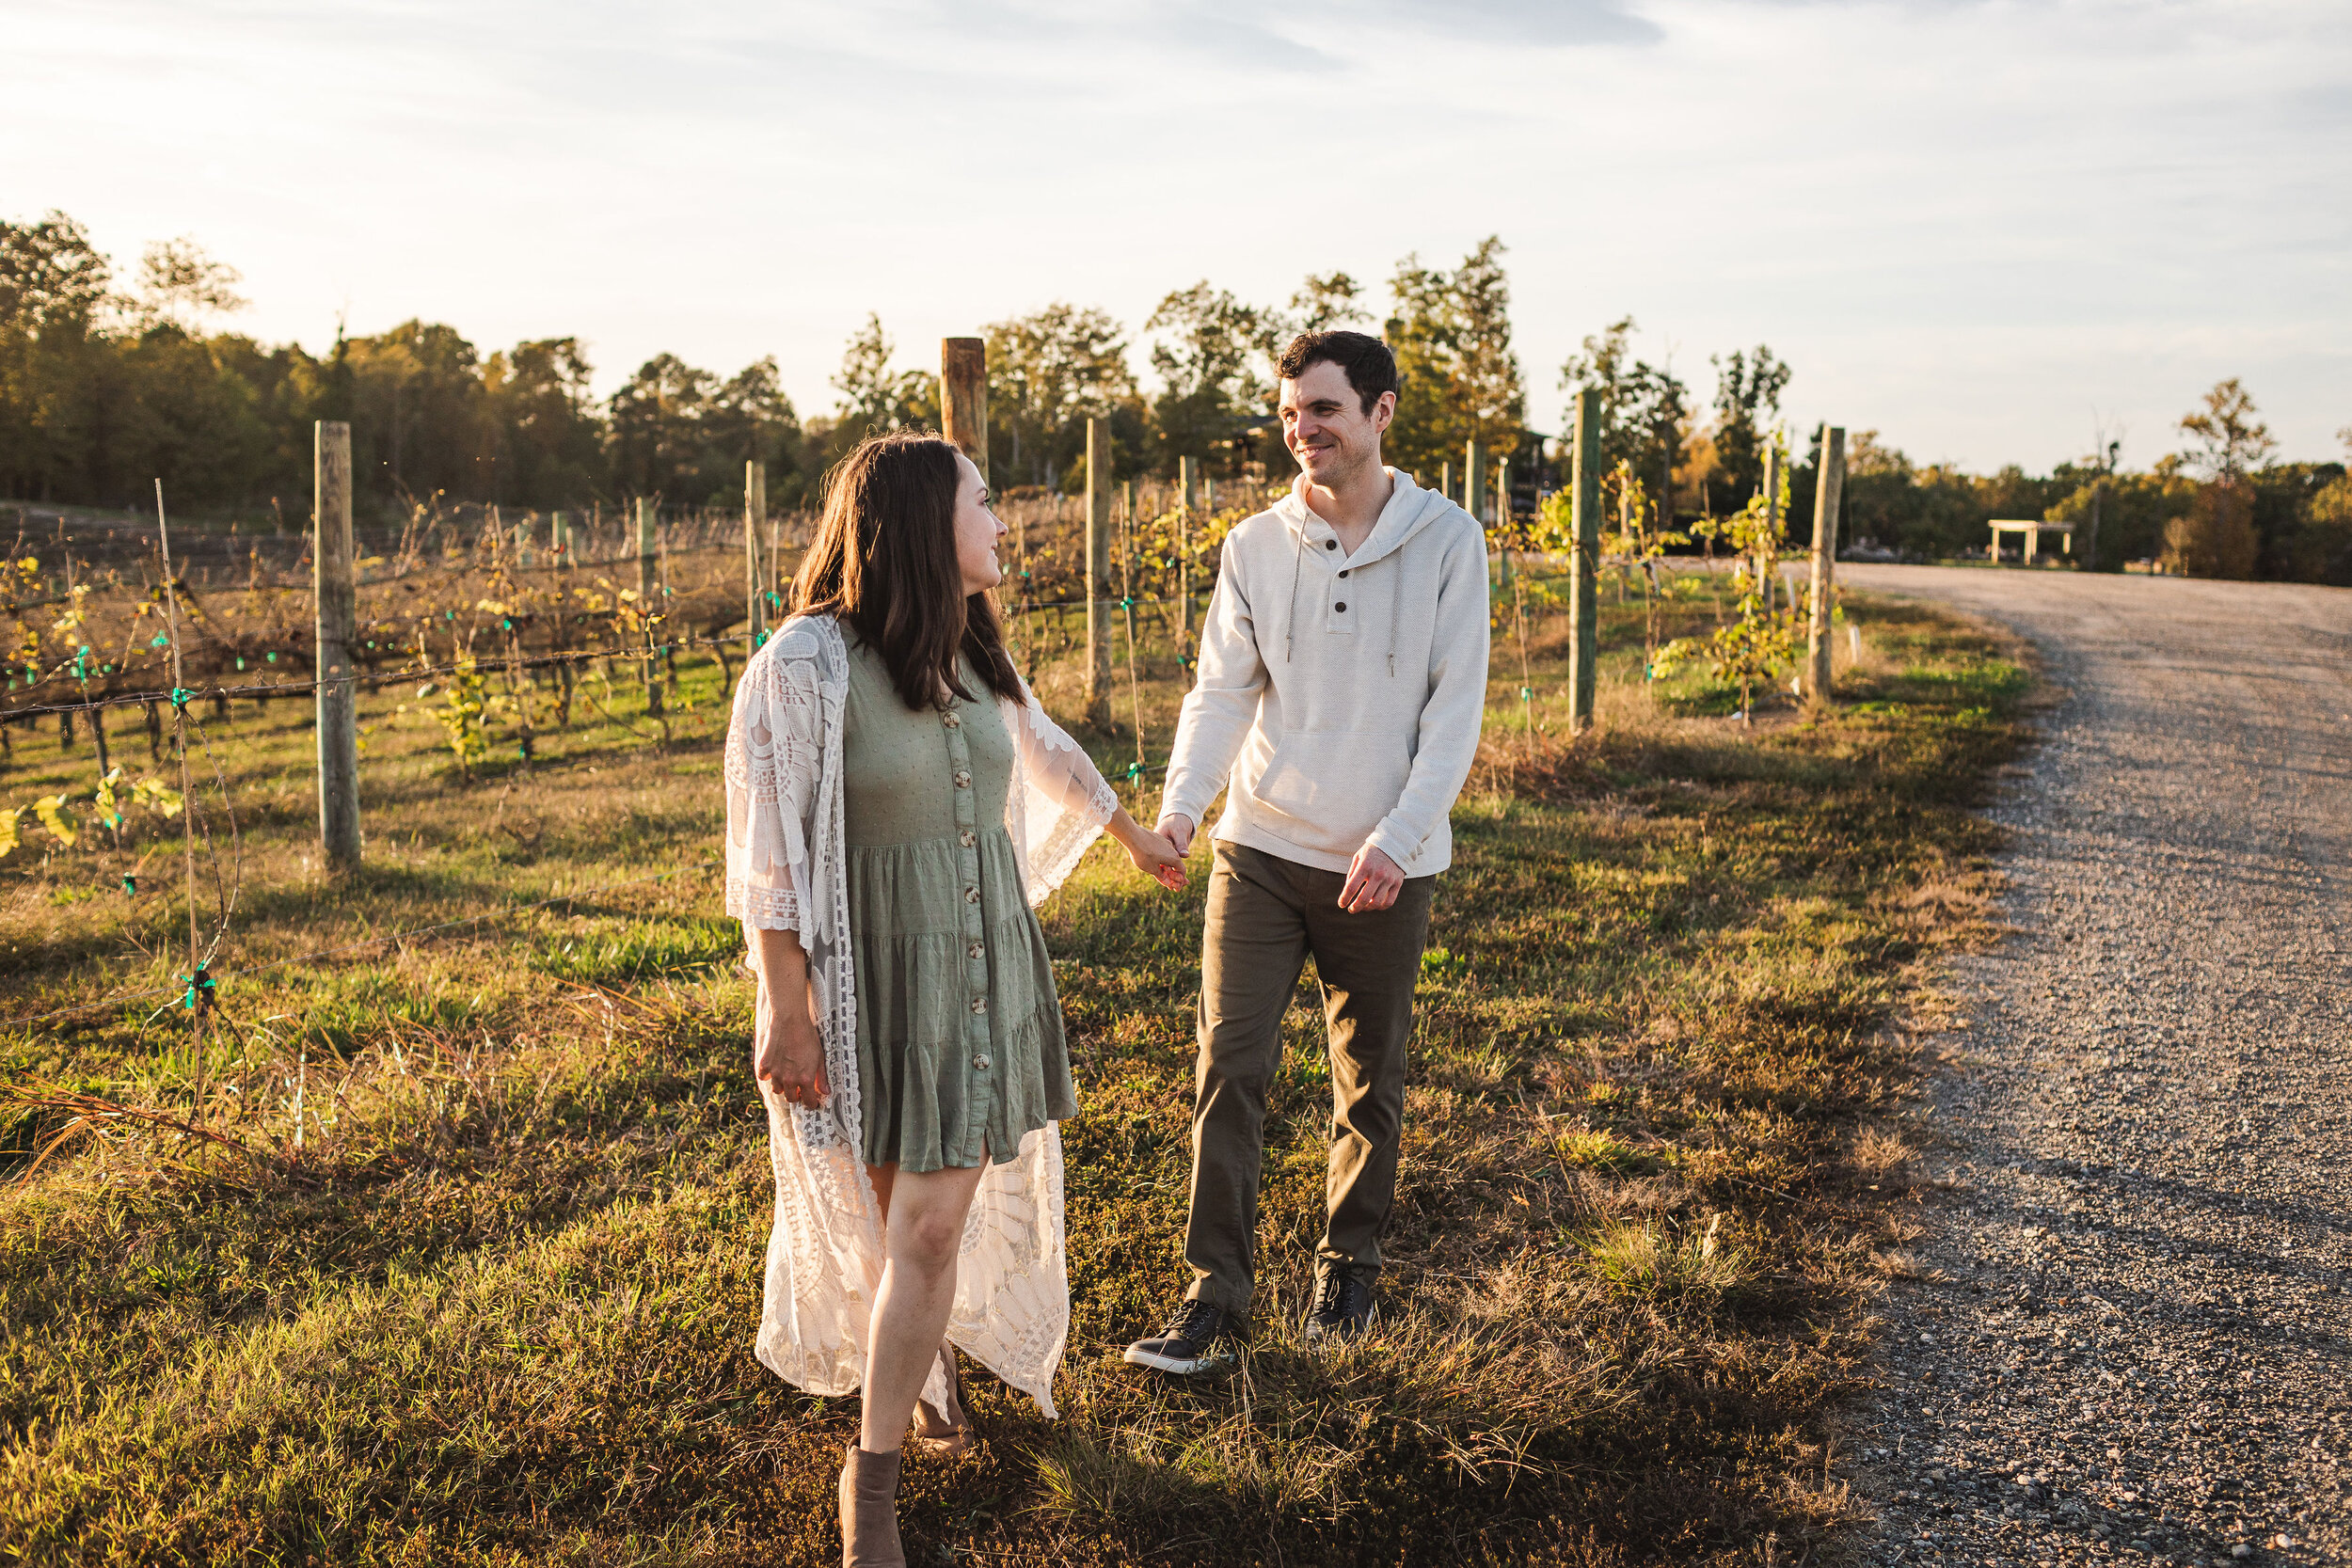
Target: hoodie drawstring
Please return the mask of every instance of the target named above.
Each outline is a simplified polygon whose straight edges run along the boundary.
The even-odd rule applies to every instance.
[[[1391,559],[1395,568],[1392,580],[1391,629],[1387,657],[1389,676],[1393,679],[1396,673],[1396,653],[1402,608],[1403,566],[1404,546],[1400,545],[1392,554]]]
[[[1304,526],[1295,530],[1296,548],[1295,552],[1294,574],[1285,627],[1285,663],[1291,662],[1294,643],[1297,592],[1303,568]]]

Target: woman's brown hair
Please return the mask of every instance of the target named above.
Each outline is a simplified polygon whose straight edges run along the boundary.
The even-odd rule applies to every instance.
[[[946,693],[972,700],[958,675],[958,650],[968,657],[986,687],[1004,699],[1020,700],[1023,690],[1007,651],[993,603],[987,593],[963,594],[954,520],[961,476],[955,446],[933,434],[900,432],[866,438],[828,475],[817,533],[794,579],[794,609],[801,613],[834,613],[880,653],[898,692],[911,709],[944,705]]]

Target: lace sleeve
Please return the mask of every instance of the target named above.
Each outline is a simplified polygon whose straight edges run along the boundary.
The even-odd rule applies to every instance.
[[[803,926],[799,889],[807,883],[808,860],[806,820],[821,764],[818,682],[811,661],[784,657],[772,647],[750,662],[737,690],[724,753],[727,815],[725,911],[751,928],[802,930]]]
[[[1019,755],[1022,789],[1011,808],[1020,817],[1016,841],[1023,849],[1028,902],[1041,903],[1066,879],[1120,803],[1081,746],[1048,717],[1025,683],[1021,704],[1005,704],[1008,728],[1011,731]]]

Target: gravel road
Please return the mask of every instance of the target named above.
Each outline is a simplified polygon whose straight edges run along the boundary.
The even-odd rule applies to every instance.
[[[1866,1562],[2061,1565],[2123,1558],[2175,1563],[2352,1563],[2352,592],[2024,571],[1843,566],[1850,585],[1931,598],[2001,623],[2032,641],[2061,694],[2038,749],[1993,812],[2015,835],[2005,860],[2011,938],[1952,976],[1972,1018],[1934,1084],[1918,1274],[1890,1292],[1882,1387],[1849,1430],[1850,1475],[1878,1518],[1855,1542]]]

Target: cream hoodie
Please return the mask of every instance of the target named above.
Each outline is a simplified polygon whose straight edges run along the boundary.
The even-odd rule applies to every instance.
[[[1239,524],[1224,541],[1219,577],[1201,636],[1197,683],[1184,703],[1161,808],[1200,823],[1221,787],[1230,793],[1213,837],[1327,870],[1343,871],[1367,841],[1386,853],[1409,878],[1434,874],[1451,863],[1449,812],[1474,757],[1486,698],[1489,610],[1486,542],[1478,524],[1460,507],[1391,468],[1392,493],[1369,536],[1353,555],[1343,555],[1333,529],[1303,501],[1304,477],[1278,505]]]

